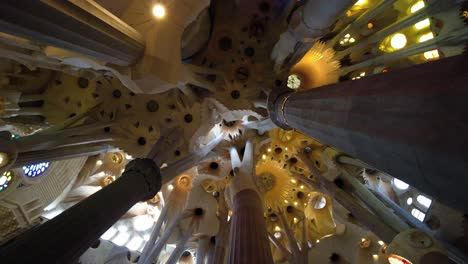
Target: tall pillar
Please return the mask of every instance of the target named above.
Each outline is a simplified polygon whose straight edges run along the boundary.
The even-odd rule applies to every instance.
[[[447,204],[468,212],[468,198],[466,191],[468,180],[465,176],[468,169],[468,106],[468,90],[466,86],[468,82],[468,54],[427,63],[385,73],[366,77],[356,81],[348,81],[295,93],[271,92],[268,105],[271,118],[276,124],[285,129],[296,129],[324,143],[337,148],[364,161],[372,166],[404,181]]]
[[[87,0],[77,0],[73,1],[53,0],[42,1],[32,0],[1,0],[0,5],[0,31],[17,36],[36,41],[40,43],[57,47],[80,53],[103,61],[122,66],[127,66],[134,63],[143,55],[144,43],[142,35],[93,1]]]
[[[49,150],[45,150],[26,152],[20,153],[17,158],[12,168],[20,167],[44,161],[55,161],[64,160],[87,156],[91,156],[105,153],[117,151],[118,149],[106,144],[90,144],[88,145],[67,147]]]
[[[51,220],[21,235],[0,248],[0,257],[4,263],[32,263],[44,260],[56,263],[69,263],[81,256],[90,246],[94,242],[137,202],[151,199],[161,188],[161,179],[158,166],[151,159],[136,159],[127,165],[126,170],[123,175],[114,182]]]
[[[263,216],[263,209],[262,202],[257,192],[251,189],[244,189],[233,196],[233,209],[230,237],[230,248],[228,256],[228,263],[232,264],[245,263],[272,264],[273,262],[268,235],[266,229],[265,220]]]

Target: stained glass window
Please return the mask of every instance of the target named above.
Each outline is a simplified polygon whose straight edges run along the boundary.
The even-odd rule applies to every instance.
[[[1,177],[0,175],[0,192],[4,190],[9,187],[10,184],[12,180],[13,174],[11,171],[5,171]]]
[[[417,197],[417,201],[426,208],[429,208],[432,203],[432,200],[427,197],[423,195],[418,195]]]
[[[426,214],[421,211],[415,208],[414,208],[411,210],[411,214],[416,218],[422,222],[424,221]]]
[[[50,164],[49,162],[40,162],[42,163],[32,164],[28,165],[23,167],[23,173],[28,177],[36,177],[44,173],[48,168]]]

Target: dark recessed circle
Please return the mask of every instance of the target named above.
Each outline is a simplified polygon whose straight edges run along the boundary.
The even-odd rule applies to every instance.
[[[90,247],[94,249],[98,248],[101,242],[100,243],[100,239],[98,239],[92,243]]]
[[[274,213],[273,213],[269,215],[270,221],[277,221],[278,220],[278,216]]]
[[[77,115],[75,114],[77,113],[71,113],[69,116],[69,118],[71,118]]]
[[[336,253],[332,253],[330,256],[330,260],[332,263],[336,263],[337,262],[340,260],[340,255]]]
[[[87,88],[89,84],[89,81],[87,79],[80,77],[77,82],[79,87],[82,88]]]
[[[282,152],[282,148],[275,148],[275,150],[274,150],[276,154],[280,154]]]
[[[191,123],[193,120],[193,116],[190,114],[186,114],[184,117],[185,122],[187,123]]]
[[[217,162],[211,162],[210,164],[210,168],[214,170],[218,169],[219,165]]]
[[[282,82],[281,80],[275,80],[275,86],[281,86]]]
[[[210,74],[206,76],[206,79],[209,81],[214,83],[216,81],[217,77],[215,74]]]
[[[298,160],[296,159],[298,158],[293,157],[289,159],[289,162],[292,164],[296,164]]]
[[[238,99],[240,96],[240,91],[236,90],[233,90],[231,93],[231,97],[234,99]]]
[[[228,127],[231,127],[235,125],[236,121],[229,121],[223,120],[223,124]]]
[[[292,206],[287,206],[286,211],[289,213],[293,213],[294,209],[294,207]]]
[[[145,145],[146,143],[146,139],[143,137],[139,137],[138,140],[138,144],[141,145]]]
[[[247,57],[251,57],[254,56],[255,52],[255,51],[252,47],[248,47],[244,49],[244,53]]]
[[[267,2],[262,2],[261,4],[260,2],[259,9],[262,13],[268,13],[270,10],[270,4]]]
[[[113,91],[112,94],[114,98],[120,98],[122,95],[121,91],[117,89]]]
[[[191,253],[188,251],[184,251],[182,255],[183,257],[187,257],[191,256]]]
[[[335,185],[341,189],[343,189],[344,185],[344,181],[340,178],[336,178],[334,181]]]
[[[178,150],[177,150],[173,153],[177,156],[180,156],[181,154],[182,153]]]
[[[305,153],[309,153],[312,152],[312,148],[308,147],[305,147],[304,150]]]
[[[216,236],[212,236],[210,240],[211,243],[214,244],[216,243]]]
[[[198,216],[199,216],[203,215],[203,211],[204,212],[202,208],[197,208],[194,210],[194,214]]]
[[[240,81],[244,81],[248,80],[248,79],[250,75],[249,69],[245,67],[241,66],[242,67],[237,68],[235,72],[235,75],[236,79]]]
[[[146,107],[149,112],[156,112],[159,108],[159,104],[154,100],[150,100],[149,102],[148,100]]]
[[[372,175],[378,174],[377,173],[378,171],[374,169],[372,169],[366,168],[365,171],[365,173]]]
[[[263,37],[265,33],[265,28],[264,24],[260,21],[256,21],[252,23],[251,23],[249,27],[249,34],[254,37],[259,38]],[[257,42],[259,43],[261,42],[258,38]]]
[[[297,194],[297,198],[301,199],[305,197],[305,194],[302,192],[298,192]]]
[[[224,51],[227,51],[231,49],[232,47],[232,39],[228,37],[222,37],[218,42],[219,48]]]
[[[111,128],[109,127],[105,127],[104,130],[106,132],[110,132],[111,130]]]

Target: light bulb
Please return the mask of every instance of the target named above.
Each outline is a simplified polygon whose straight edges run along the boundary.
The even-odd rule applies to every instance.
[[[166,10],[165,12],[165,7],[161,4],[155,4],[153,7],[152,12],[153,16],[159,19],[163,18],[165,16]]]
[[[407,39],[405,35],[401,33],[397,33],[392,37],[390,42],[391,46],[395,49],[401,49],[405,47],[407,43]]]

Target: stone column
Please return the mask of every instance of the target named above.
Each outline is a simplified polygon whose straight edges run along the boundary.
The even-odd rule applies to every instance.
[[[15,168],[25,166],[29,164],[33,164],[38,162],[47,161],[55,161],[64,160],[87,156],[91,156],[105,153],[117,151],[118,149],[106,144],[90,144],[88,145],[67,147],[49,150],[45,150],[26,152],[20,153],[12,167]]]
[[[0,257],[4,263],[32,263],[44,260],[56,263],[69,263],[74,261],[87,250],[90,246],[94,242],[137,202],[151,199],[161,188],[161,179],[158,166],[151,159],[136,159],[128,164],[123,175],[113,183],[72,207],[53,219],[19,236],[0,248]]]
[[[144,43],[142,35],[93,1],[85,0],[66,1],[56,0],[39,1],[35,0],[24,0],[20,1],[10,0],[1,0],[0,5],[0,31],[42,43],[80,53],[103,61],[122,66],[127,66],[133,64],[143,55]]]
[[[468,168],[468,128],[467,124],[468,108],[466,104],[468,97],[467,81],[468,54],[427,63],[385,73],[366,77],[356,81],[348,81],[295,93],[273,91],[270,95],[268,106],[271,118],[276,124],[285,129],[296,129],[324,143],[337,148],[365,162],[374,167],[406,182],[446,204],[457,207],[468,213],[468,199],[465,186],[468,186],[468,178],[464,176]]]
[[[249,263],[259,263],[257,264],[273,263],[270,245],[263,215],[263,208],[261,199],[256,191],[249,189],[244,189],[236,194],[233,198],[233,210],[230,237],[230,248],[228,256],[228,263],[232,264]]]

